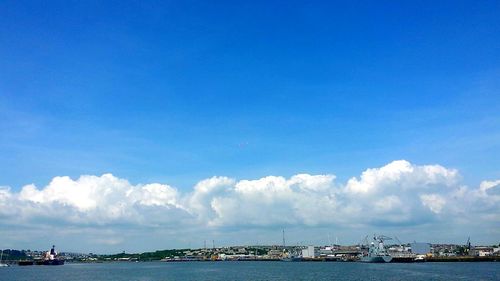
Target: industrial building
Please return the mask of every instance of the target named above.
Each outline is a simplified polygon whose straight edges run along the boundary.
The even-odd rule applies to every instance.
[[[421,255],[425,255],[431,253],[431,244],[429,243],[421,243],[413,242],[415,243],[410,243],[411,252],[414,254]]]

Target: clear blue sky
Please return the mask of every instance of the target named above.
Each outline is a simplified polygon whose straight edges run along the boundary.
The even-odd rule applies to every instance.
[[[1,1],[0,13],[0,184],[17,188],[28,183],[46,184],[53,176],[112,173],[136,182],[165,181],[182,188],[213,175],[253,178],[271,174],[290,175],[298,172],[321,173],[333,172],[341,178],[351,177],[368,167],[378,166],[396,159],[406,159],[416,163],[436,163],[459,169],[471,183],[500,176],[500,66],[500,5],[498,1],[425,1],[397,3],[374,1],[316,2],[248,1],[240,3],[219,1],[105,1]]]

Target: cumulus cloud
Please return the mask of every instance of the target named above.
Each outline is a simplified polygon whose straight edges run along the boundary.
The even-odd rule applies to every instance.
[[[441,196],[437,194],[423,194],[419,196],[421,200],[423,205],[427,207],[433,212],[437,214],[440,213],[446,203],[446,200]]]
[[[500,180],[495,180],[497,181],[485,181],[481,182],[479,189],[479,192],[481,196],[490,198],[494,201],[499,201],[500,199]]]
[[[179,195],[176,189],[167,185],[155,183],[144,185],[132,185],[126,180],[118,178],[110,174],[105,174],[101,176],[82,176],[75,181],[67,177],[56,177],[42,190],[31,184],[24,186],[18,194],[7,191],[6,195],[9,199],[10,207],[1,209],[17,209],[17,216],[28,220],[36,220],[42,218],[60,219],[72,224],[93,224],[104,225],[110,223],[131,223],[135,224],[164,221],[168,222],[178,219],[174,216],[169,216],[169,213],[179,214],[185,211],[179,201]],[[158,218],[150,216],[148,212],[161,211]]]
[[[500,212],[500,180],[483,182],[476,188],[470,188],[462,184],[458,171],[438,165],[415,165],[400,159],[378,168],[370,168],[345,183],[338,183],[334,174],[320,175],[298,174],[291,177],[269,176],[258,179],[238,180],[225,177],[214,177],[200,181],[191,190],[181,191],[174,187],[161,183],[134,184],[110,174],[95,176],[84,175],[77,179],[66,177],[56,177],[45,187],[39,188],[34,185],[25,185],[18,193],[7,187],[0,187],[0,224],[66,224],[74,227],[94,225],[100,226],[119,225],[131,225],[139,227],[153,227],[177,229],[196,228],[220,229],[225,227],[260,228],[289,225],[311,227],[324,225],[351,226],[415,225],[438,221],[452,221],[459,214],[461,220],[483,218],[498,224]],[[114,245],[118,240],[112,239],[104,241]]]
[[[215,215],[209,223],[216,226],[233,225],[251,225],[264,226],[268,225],[299,224],[314,225],[326,221],[330,221],[336,207],[333,182],[335,178],[333,175],[313,175],[300,174],[287,179],[283,177],[270,176],[255,180],[242,180],[238,182],[224,194],[213,198],[211,202],[211,208],[215,211]]]
[[[413,165],[409,162],[404,160],[398,160],[390,163],[380,168],[376,168],[368,169],[362,173],[360,179],[352,178],[348,181],[346,188],[348,192],[359,194],[368,194],[385,191],[390,189],[407,190],[437,187],[441,188],[454,186],[459,179],[458,171],[453,169],[448,169],[439,165],[423,165],[421,166]]]
[[[196,217],[198,222],[203,222],[209,220],[214,217],[215,211],[211,206],[213,199],[221,195],[230,191],[231,187],[235,182],[234,180],[226,177],[212,177],[212,178],[203,180],[196,184],[194,188],[193,192],[187,195],[185,201],[185,205],[189,207],[187,208],[192,215]]]
[[[460,176],[457,170],[449,169],[439,165],[416,165],[404,160],[397,160],[379,168],[370,168],[363,172],[359,178],[354,177],[348,180],[342,191],[343,201],[344,217],[353,218],[366,224],[375,224],[379,225],[388,224],[397,224],[422,223],[435,219],[435,215],[439,214],[445,206],[445,200],[440,196],[448,194],[458,187]]]

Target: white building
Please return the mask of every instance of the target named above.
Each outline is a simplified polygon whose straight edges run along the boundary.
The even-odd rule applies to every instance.
[[[307,248],[303,249],[302,250],[302,257],[305,258],[314,258],[318,256],[318,254],[314,246],[308,246]]]

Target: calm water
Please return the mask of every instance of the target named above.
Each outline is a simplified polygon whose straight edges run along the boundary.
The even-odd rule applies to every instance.
[[[486,263],[425,263],[403,264],[375,264],[328,262],[307,263],[279,262],[195,262],[173,263],[150,262],[142,263],[127,263],[78,264],[67,264],[63,266],[31,266],[25,267],[13,266],[6,268],[0,268],[0,280],[16,281],[21,280],[61,280],[74,281],[89,280],[93,281],[106,280],[198,280],[364,280],[427,280],[500,280],[500,263],[496,262]]]

